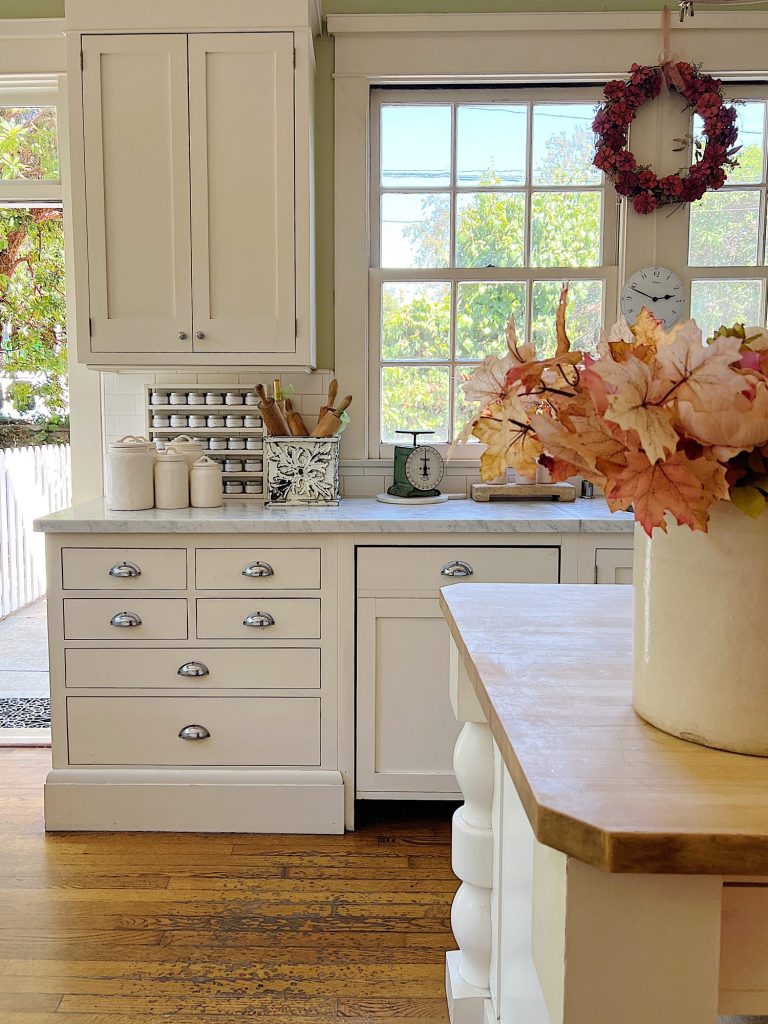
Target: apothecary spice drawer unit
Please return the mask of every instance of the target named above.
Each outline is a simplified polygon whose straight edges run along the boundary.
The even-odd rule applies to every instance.
[[[47,535],[52,712],[53,767],[46,784],[46,825],[47,829],[332,832],[344,830],[344,791],[338,756],[337,717],[337,555],[333,536],[286,544],[283,538],[235,535],[126,535],[118,546],[115,536]]]

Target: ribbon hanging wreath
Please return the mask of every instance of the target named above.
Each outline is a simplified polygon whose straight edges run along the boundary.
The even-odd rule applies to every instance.
[[[726,169],[737,165],[735,144],[738,135],[736,107],[726,104],[722,91],[722,83],[689,62],[673,60],[669,54],[669,11],[665,9],[663,25],[664,43],[660,62],[657,66],[632,65],[628,80],[614,80],[605,85],[604,99],[593,122],[593,129],[597,136],[594,165],[605,173],[619,194],[630,199],[636,213],[647,214],[665,205],[698,201],[707,191],[720,189],[726,181]],[[627,145],[629,127],[643,104],[658,97],[663,88],[677,93],[685,99],[687,107],[702,118],[704,143],[694,141],[694,161],[686,172],[659,177],[650,166],[639,164]]]

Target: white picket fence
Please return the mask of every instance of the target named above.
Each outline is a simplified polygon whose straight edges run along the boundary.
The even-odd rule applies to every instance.
[[[67,506],[71,501],[70,445],[46,445],[13,449],[0,449],[0,619],[29,604],[46,592],[44,537],[33,532],[33,521],[39,517]]]

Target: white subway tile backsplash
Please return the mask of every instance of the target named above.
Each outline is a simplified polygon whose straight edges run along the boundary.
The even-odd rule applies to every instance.
[[[342,474],[341,482],[342,495],[348,497],[374,497],[386,489],[385,481],[383,476],[362,476],[346,477]]]

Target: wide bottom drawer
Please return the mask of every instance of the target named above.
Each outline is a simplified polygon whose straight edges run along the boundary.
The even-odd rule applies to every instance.
[[[320,764],[320,698],[220,697],[67,697],[67,717],[69,760],[70,765],[219,766],[316,766]],[[200,726],[206,738],[184,739],[179,734],[189,726]],[[187,730],[187,734],[199,734],[199,730]]]

